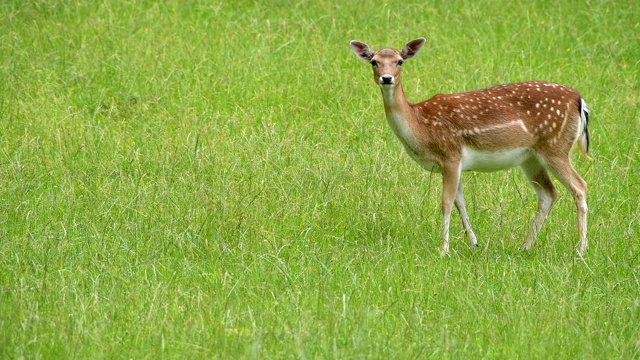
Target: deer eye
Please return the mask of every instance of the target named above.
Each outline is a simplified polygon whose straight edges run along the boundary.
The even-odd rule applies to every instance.
[[[399,60],[397,64],[398,66],[402,66],[404,62],[403,60]]]
[[[372,59],[371,64],[373,67],[377,67],[377,63],[374,59],[373,61]]]

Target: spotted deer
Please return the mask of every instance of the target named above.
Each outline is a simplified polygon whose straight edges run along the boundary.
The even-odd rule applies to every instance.
[[[577,208],[579,245],[578,252],[583,255],[587,249],[587,222],[586,183],[573,168],[569,152],[576,143],[588,158],[589,137],[588,126],[589,112],[583,98],[574,90],[562,85],[539,81],[505,84],[485,89],[454,94],[439,94],[416,104],[407,102],[401,82],[401,71],[404,61],[413,58],[425,43],[424,37],[408,42],[401,51],[387,48],[374,52],[363,42],[351,41],[350,46],[358,58],[371,64],[375,81],[381,89],[387,120],[409,155],[426,170],[441,173],[443,178],[442,205],[442,241],[441,254],[446,255],[449,250],[449,229],[452,206],[457,208],[470,245],[475,248],[479,245],[472,229],[464,202],[461,173],[465,171],[492,172],[519,166],[536,192],[538,200],[537,210],[521,248],[526,250],[530,249],[558,194],[548,173],[549,169],[559,181],[572,192]]]

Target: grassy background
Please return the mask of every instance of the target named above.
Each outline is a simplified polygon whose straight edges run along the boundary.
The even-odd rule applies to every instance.
[[[402,1],[334,2],[168,1],[8,0],[0,6],[0,358],[478,358],[636,358],[640,356],[640,204],[640,116],[640,9],[630,1]],[[591,107],[592,162],[576,155],[576,167],[589,184],[589,255],[578,259],[575,207],[565,188],[531,253],[517,251],[535,211],[535,195],[519,171],[465,175],[467,204],[482,250],[469,251],[456,213],[452,227],[452,256],[438,257],[440,177],[424,172],[404,154],[384,118],[379,89],[372,83],[370,69],[352,55],[347,42],[356,38],[375,47],[399,47],[419,35],[428,38],[427,46],[404,68],[405,91],[412,102],[440,92],[457,92],[513,81],[540,79],[563,83],[580,91]]]

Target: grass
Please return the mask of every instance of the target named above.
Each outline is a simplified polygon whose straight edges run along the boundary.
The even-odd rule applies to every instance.
[[[377,2],[338,4],[326,2],[90,1],[5,1],[0,7],[0,124],[0,358],[636,358],[640,356],[639,168],[640,108],[640,12],[631,2],[511,1]],[[421,170],[404,154],[383,117],[382,101],[367,66],[353,56],[347,42],[357,38],[375,47],[398,47],[419,35],[429,39],[422,52],[404,67],[404,85],[409,100],[418,101],[439,92],[457,92],[513,81],[541,79],[563,83],[580,91],[591,107],[592,162],[576,154],[575,165],[589,184],[589,254],[583,259],[576,257],[577,236],[574,203],[564,188],[531,253],[517,251],[534,212],[535,196],[518,170],[491,174],[465,174],[467,205],[482,248],[475,252],[468,249],[456,213],[452,226],[452,256],[438,257],[440,177]]]

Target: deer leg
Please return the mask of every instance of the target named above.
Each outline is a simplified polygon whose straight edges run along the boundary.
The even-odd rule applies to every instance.
[[[525,241],[520,248],[524,250],[529,250],[536,239],[539,231],[543,224],[551,208],[557,197],[557,191],[545,167],[536,158],[532,158],[523,164],[521,168],[526,176],[529,180],[537,195],[538,200],[537,209],[533,222],[529,229],[525,238]]]
[[[472,230],[468,214],[467,213],[464,201],[463,192],[462,180],[460,179],[459,181],[454,203],[460,215],[470,246],[474,247],[478,247],[478,244],[476,236]]]
[[[554,174],[563,185],[572,192],[576,204],[577,212],[578,227],[579,243],[578,252],[582,255],[586,253],[587,247],[587,211],[588,211],[586,199],[587,184],[578,174],[572,166],[570,161],[567,157],[566,159],[554,159],[548,163],[554,173]]]
[[[459,182],[460,180],[460,169],[459,164],[448,164],[448,166],[443,166],[442,172],[443,178],[442,210],[443,221],[442,226],[442,235],[443,241],[441,251],[441,255],[444,256],[448,254],[449,248],[449,231],[451,211],[455,201]]]

